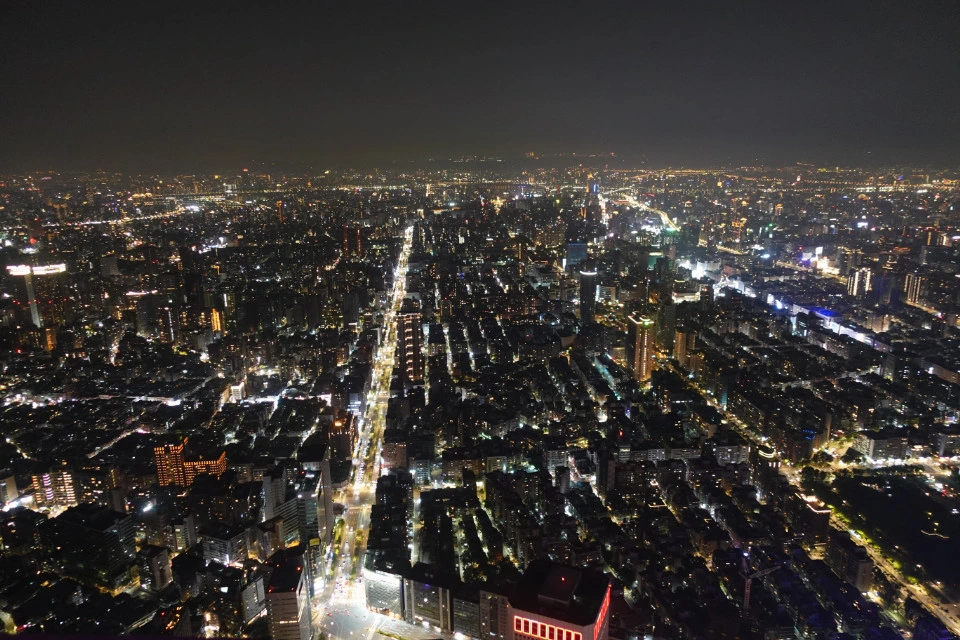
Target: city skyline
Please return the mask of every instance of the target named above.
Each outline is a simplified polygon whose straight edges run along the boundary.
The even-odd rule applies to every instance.
[[[0,340],[0,635],[273,640],[906,640],[960,639],[960,125],[959,4],[815,1],[807,3],[315,3],[311,6],[194,3],[0,2]]]

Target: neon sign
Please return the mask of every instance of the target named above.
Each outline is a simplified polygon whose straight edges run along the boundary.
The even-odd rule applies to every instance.
[[[605,597],[595,624],[594,625],[594,632],[593,639],[598,640],[603,629],[604,623],[609,609],[611,598],[611,594],[610,587],[608,586]]]
[[[514,616],[514,628],[515,632],[522,633],[527,636],[544,640],[582,640],[582,633],[549,624],[518,616]]]

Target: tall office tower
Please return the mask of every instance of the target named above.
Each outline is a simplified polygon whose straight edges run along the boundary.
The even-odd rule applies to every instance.
[[[177,343],[181,334],[181,330],[180,314],[177,307],[169,305],[164,305],[157,308],[157,334],[160,342],[172,344]]]
[[[633,372],[635,379],[643,383],[650,379],[653,367],[654,333],[654,323],[652,319],[634,314],[628,318],[629,336],[628,352],[629,356],[629,368]]]
[[[701,278],[701,279],[698,285],[699,291],[699,302],[701,306],[708,307],[712,306],[714,301],[714,284],[711,282],[704,282],[708,278]]]
[[[689,364],[689,356],[696,348],[696,332],[688,330],[687,328],[678,328],[675,333],[674,348],[673,354],[675,358],[683,368],[687,368]]]
[[[918,274],[909,272],[906,276],[903,290],[906,296],[906,303],[913,305],[918,303],[920,299],[922,290],[925,284],[926,279]]]
[[[419,306],[414,300],[406,299],[403,304],[398,315],[398,342],[399,360],[405,384],[412,385],[422,384],[424,376],[424,366],[422,350],[422,335],[421,316]]]
[[[861,268],[849,273],[847,277],[847,291],[849,296],[861,298],[868,292],[872,290],[872,282],[873,276],[872,271],[868,268]]]
[[[32,484],[34,491],[34,498],[37,506],[50,507],[66,507],[78,505],[74,476],[72,470],[67,467],[60,467],[44,473],[32,475]]]
[[[595,270],[579,271],[579,277],[580,291],[579,295],[580,305],[580,319],[582,325],[589,325],[594,323],[596,304],[597,280],[597,273]]]
[[[46,325],[56,325],[62,322],[63,303],[60,287],[60,274],[66,273],[66,265],[62,263],[42,266],[16,265],[7,266],[7,269],[11,276],[23,278],[22,288],[18,286],[17,301],[24,310],[29,309],[30,320],[35,327],[40,328]],[[35,282],[37,276],[42,278]]]
[[[845,276],[862,265],[864,255],[860,249],[854,249],[843,247],[838,247],[838,268],[841,276]]]
[[[579,264],[587,259],[587,243],[575,240],[567,240],[565,247],[566,252],[565,259],[565,268],[571,273]]]
[[[926,229],[923,234],[923,241],[926,246],[934,246],[942,244],[941,238],[942,236],[940,232],[936,229]]]
[[[160,486],[175,485],[183,487],[187,485],[186,480],[183,454],[186,441],[185,439],[176,443],[172,443],[155,446],[154,450],[157,472],[158,483]]]
[[[291,558],[285,560],[273,573],[267,590],[266,599],[269,629],[272,640],[313,640],[313,628],[306,575],[301,558]]]
[[[677,308],[671,297],[668,293],[666,297],[661,299],[661,303],[657,309],[656,326],[656,343],[662,350],[668,353],[673,351],[677,320],[676,315]]]
[[[360,227],[351,227],[346,224],[342,225],[343,239],[343,254],[346,258],[352,251],[357,257],[362,257],[362,239]]]
[[[594,223],[601,223],[602,219],[603,209],[600,202],[599,197],[596,192],[592,191],[586,195],[585,199],[584,216],[587,222]]]
[[[198,271],[183,271],[180,285],[182,289],[182,295],[178,297],[185,305],[198,308],[208,306],[207,295],[205,289],[203,275]]]

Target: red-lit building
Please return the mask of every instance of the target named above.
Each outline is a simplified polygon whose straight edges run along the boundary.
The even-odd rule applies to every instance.
[[[538,560],[528,566],[511,601],[512,629],[514,640],[604,640],[608,638],[611,593],[609,579],[603,572],[558,564],[547,560]]]

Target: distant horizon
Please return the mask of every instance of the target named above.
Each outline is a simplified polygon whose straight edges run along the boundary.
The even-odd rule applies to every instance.
[[[206,163],[148,167],[131,163],[90,167],[59,166],[8,168],[0,166],[0,175],[27,175],[35,173],[73,175],[102,173],[129,175],[206,175],[248,171],[277,171],[288,174],[312,175],[325,172],[431,170],[496,170],[498,166],[504,171],[544,168],[566,168],[580,165],[594,167],[609,166],[608,170],[669,170],[701,171],[756,169],[778,170],[801,166],[808,169],[877,171],[911,169],[937,171],[960,170],[960,149],[956,158],[940,158],[898,157],[894,154],[885,158],[868,154],[859,163],[852,160],[842,161],[836,158],[811,158],[806,155],[792,159],[774,159],[761,157],[710,161],[659,161],[640,153],[596,152],[546,152],[530,157],[523,153],[436,154],[417,158],[380,158],[320,161],[312,162],[281,158],[271,159],[226,160]]]

